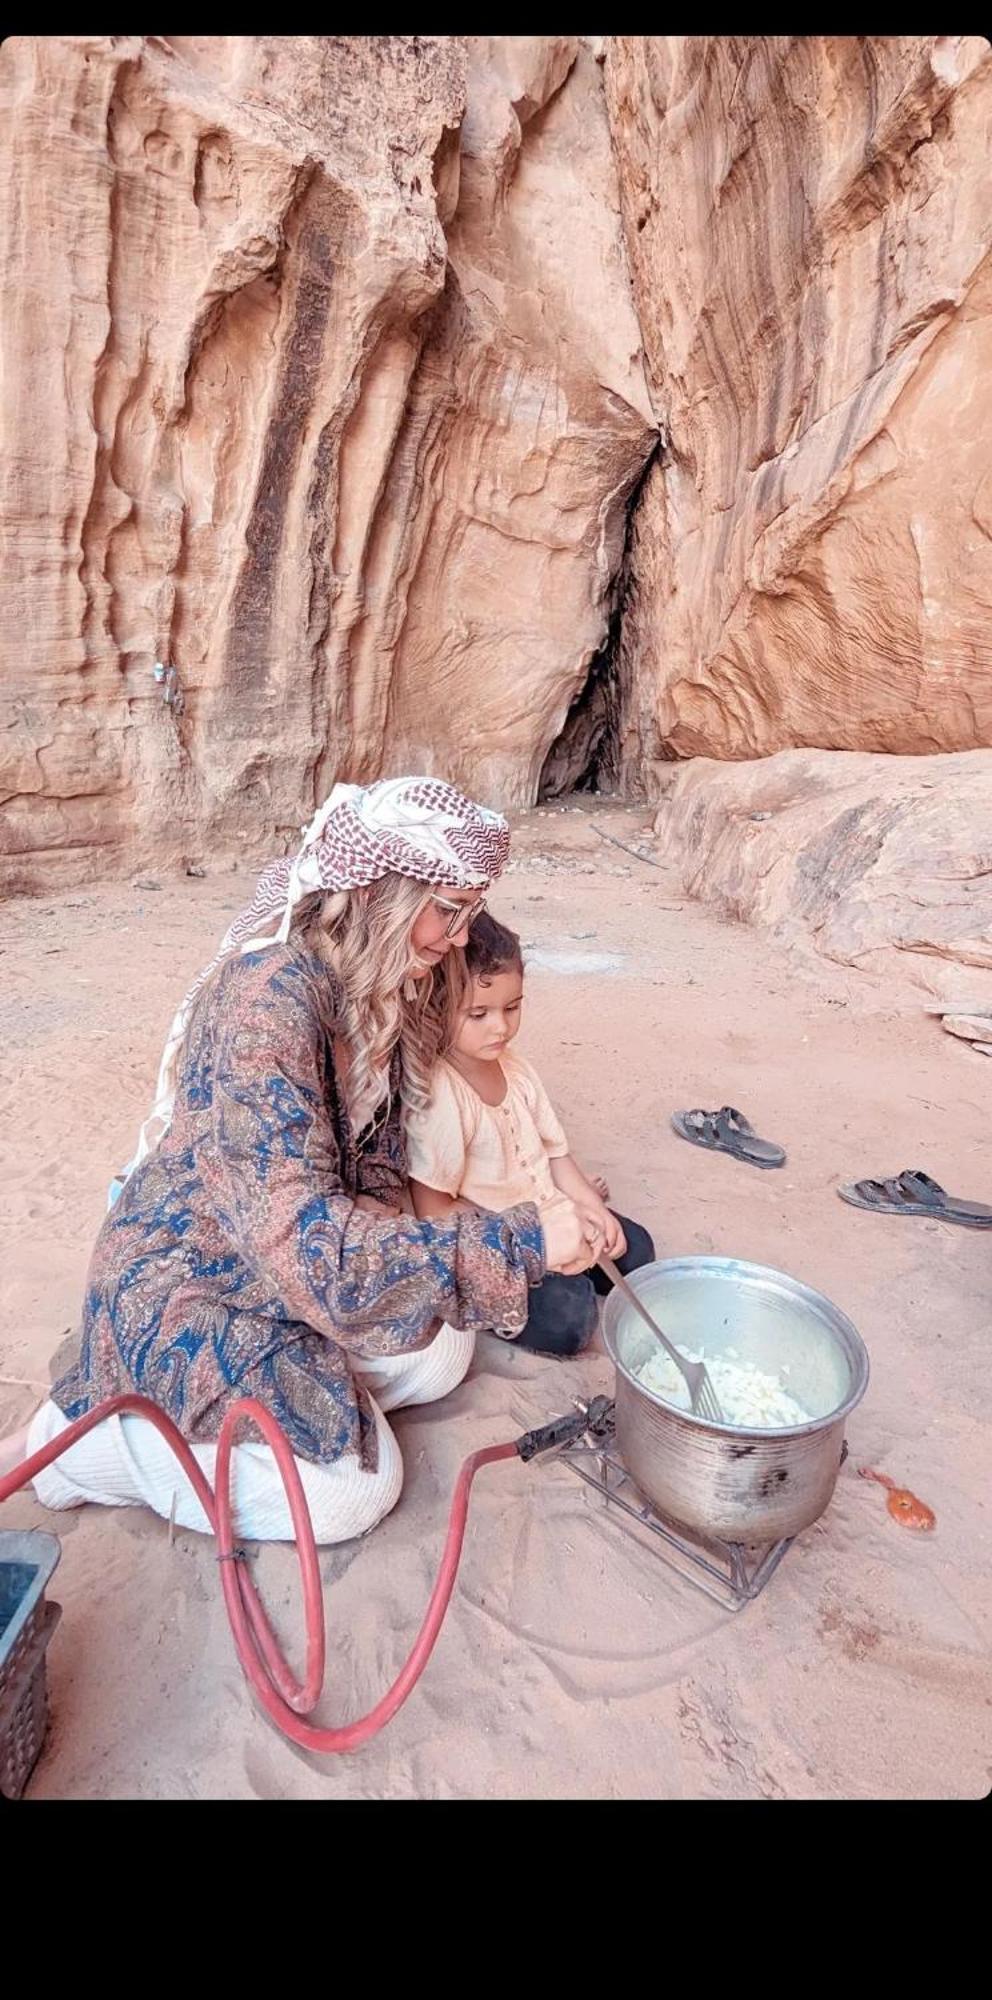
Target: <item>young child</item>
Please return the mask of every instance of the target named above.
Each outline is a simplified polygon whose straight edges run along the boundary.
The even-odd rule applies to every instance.
[[[511,1046],[520,1026],[524,969],[519,939],[485,912],[473,921],[465,952],[467,991],[447,1052],[437,1065],[429,1106],[408,1118],[407,1141],[412,1202],[419,1217],[443,1216],[462,1203],[499,1212],[524,1200],[534,1201],[543,1216],[565,1197],[603,1226],[605,1251],[625,1275],[654,1259],[653,1241],[641,1226],[613,1214],[606,1206],[609,1191],[604,1181],[589,1179],[570,1155],[567,1138],[534,1068]],[[611,1289],[605,1275],[595,1267],[589,1274],[568,1276],[553,1272],[531,1291],[528,1323],[516,1339],[523,1348],[562,1356],[576,1355],[590,1343],[598,1321],[596,1296]]]

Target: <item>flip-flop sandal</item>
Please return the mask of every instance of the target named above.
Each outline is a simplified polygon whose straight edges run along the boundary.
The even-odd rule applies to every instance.
[[[734,1107],[724,1106],[717,1113],[695,1109],[675,1114],[670,1121],[675,1133],[692,1144],[711,1150],[720,1151],[760,1168],[779,1168],[785,1163],[786,1155],[783,1147],[757,1137],[747,1119]]]
[[[923,1216],[975,1228],[992,1227],[992,1207],[948,1195],[942,1187],[921,1170],[907,1170],[888,1180],[864,1180],[837,1189],[840,1197],[849,1204],[872,1212],[889,1215]]]

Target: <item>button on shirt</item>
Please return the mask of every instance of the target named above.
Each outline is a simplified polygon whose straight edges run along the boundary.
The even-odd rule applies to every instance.
[[[550,1160],[568,1155],[568,1140],[537,1073],[527,1060],[510,1048],[498,1063],[507,1085],[502,1103],[489,1106],[451,1063],[443,1059],[436,1068],[429,1106],[408,1116],[406,1136],[410,1176],[422,1184],[490,1210],[501,1211],[530,1200],[543,1211],[563,1199],[551,1176]]]

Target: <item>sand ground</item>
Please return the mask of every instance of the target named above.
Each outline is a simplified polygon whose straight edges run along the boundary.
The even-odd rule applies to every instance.
[[[351,1759],[312,1761],[286,1747],[254,1710],[232,1652],[211,1544],[138,1511],[86,1509],[51,1517],[22,1494],[5,1506],[3,1525],[55,1527],[64,1547],[53,1590],[65,1613],[49,1653],[53,1729],[29,1791],[36,1798],[978,1798],[992,1777],[989,1238],[957,1228],[857,1214],[836,1199],[838,1181],[920,1165],[954,1191],[991,1199],[984,1059],[946,1035],[903,988],[821,964],[685,903],[664,873],[602,839],[638,840],[645,815],[603,806],[526,816],[494,906],[534,951],[523,1045],[542,1066],[581,1160],[607,1172],[617,1205],[650,1225],[662,1254],[715,1251],[771,1263],[826,1291],[857,1323],[872,1354],[872,1386],[849,1426],[851,1453],[826,1516],[792,1547],[761,1599],[735,1618],[671,1575],[562,1464],[494,1466],[477,1483],[460,1581],[437,1651],[413,1697],[381,1737]],[[250,887],[246,869],[7,905],[0,934],[0,1186],[3,1198],[0,1430],[24,1420],[46,1389],[51,1356],[73,1323],[110,1173],[131,1153],[174,1004]],[[561,1365],[486,1340],[466,1384],[444,1404],[396,1418],[407,1479],[400,1505],[369,1541],[323,1553],[329,1615],[329,1677],[320,1719],[339,1722],[366,1711],[392,1678],[418,1625],[433,1576],[455,1470],[469,1448],[514,1435],[612,1382],[605,1354]],[[667,1128],[672,1108],[733,1102],[789,1150],[786,1169],[767,1175],[684,1146]],[[275,1621],[300,1652],[294,1554],[269,1546],[255,1566]],[[881,1489],[854,1476],[865,1462],[887,1471],[937,1510],[936,1533],[914,1536],[890,1520]]]

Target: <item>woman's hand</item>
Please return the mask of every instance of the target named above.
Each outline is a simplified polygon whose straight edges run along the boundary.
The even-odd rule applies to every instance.
[[[581,1275],[593,1264],[604,1246],[602,1230],[594,1225],[594,1219],[588,1211],[583,1212],[572,1202],[563,1198],[557,1201],[542,1217],[547,1269],[566,1275]]]
[[[602,1218],[606,1233],[603,1247],[606,1253],[614,1262],[626,1253],[627,1243],[621,1224],[615,1215],[604,1205],[602,1212]]]
[[[587,1238],[595,1243],[593,1262],[604,1253],[614,1261],[625,1254],[627,1246],[625,1237],[619,1221],[602,1203],[590,1200],[578,1204],[585,1226]]]

